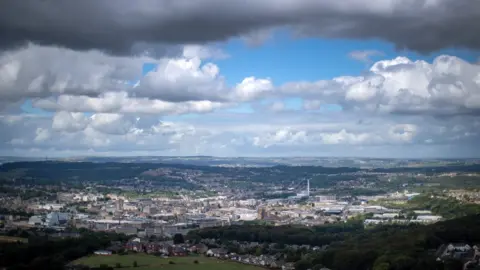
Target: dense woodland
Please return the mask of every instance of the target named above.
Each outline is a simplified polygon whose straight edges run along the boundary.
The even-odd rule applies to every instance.
[[[204,238],[215,238],[222,242],[227,243],[231,240],[286,244],[330,245],[326,251],[316,252],[301,250],[294,251],[285,249],[287,260],[296,261],[296,268],[302,270],[311,268],[318,269],[324,266],[336,270],[367,269],[380,270],[405,270],[410,269],[427,270],[431,269],[446,270],[462,269],[462,261],[451,259],[443,263],[436,261],[435,252],[442,244],[455,243],[467,243],[472,245],[480,243],[480,215],[475,215],[442,222],[427,226],[416,225],[402,226],[383,226],[370,229],[365,229],[357,223],[348,223],[343,226],[339,224],[316,227],[297,227],[289,226],[273,227],[256,225],[208,228],[192,232],[188,235],[188,239],[197,240]],[[268,253],[268,248],[263,250]]]
[[[333,224],[322,226],[310,227],[289,225],[285,226],[244,225],[234,225],[225,227],[213,228],[207,228],[190,232],[188,238],[193,240],[204,239],[219,239],[219,241],[230,240],[265,243],[275,243],[291,245],[307,245],[320,246],[327,245],[333,242],[345,239],[348,235],[363,232],[363,224],[360,220],[341,224]]]
[[[53,240],[48,238],[48,236],[42,236],[36,233],[20,231],[18,236],[28,237],[28,243],[4,243],[0,242],[0,267],[6,267],[10,270],[32,270],[47,269],[51,270],[60,269],[64,269],[64,266],[69,262],[92,253],[96,250],[106,248],[113,241],[118,241],[127,240],[126,236],[112,233],[108,233],[81,231],[81,237],[77,239],[72,238],[68,239]]]

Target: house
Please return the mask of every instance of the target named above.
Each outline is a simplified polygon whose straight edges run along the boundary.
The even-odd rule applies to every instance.
[[[129,227],[121,226],[123,227],[116,228],[115,231],[116,233],[121,234],[132,235],[136,235],[138,231],[137,228],[133,227]]]
[[[80,238],[81,236],[81,234],[76,232],[59,232],[55,233],[49,234],[49,237],[54,238],[66,239],[67,238]]]
[[[137,237],[133,238],[129,241],[134,242],[143,242],[147,241],[143,238]]]
[[[160,250],[164,247],[161,244],[153,242],[149,243],[148,242],[145,246],[145,252],[149,254],[160,253],[161,253]]]
[[[293,270],[295,269],[294,264],[295,263],[289,262],[287,263],[282,266],[282,270]]]
[[[97,255],[107,256],[112,255],[112,252],[107,250],[97,250],[99,251],[95,251],[94,254]]]
[[[474,249],[469,245],[465,243],[449,243],[451,244],[441,246],[440,248],[444,250],[442,251],[437,251],[437,255],[441,254],[438,258],[437,256],[437,261],[441,261],[445,258],[450,258],[461,259],[469,257],[474,257]]]
[[[220,248],[214,248],[216,249],[211,249],[206,252],[206,255],[209,256],[218,257],[222,257],[228,254],[228,251],[224,249]]]
[[[186,248],[178,246],[174,246],[176,247],[171,247],[169,254],[171,256],[187,256],[188,254],[188,252]]]
[[[474,253],[473,260],[475,260],[479,261],[480,259],[480,245],[474,245],[473,247]]]
[[[144,243],[135,241],[130,241],[125,245],[125,249],[132,251],[139,252],[145,252],[145,247]]]
[[[165,255],[171,254],[169,252],[169,251],[171,248],[171,244],[167,243],[161,243],[160,247],[159,252]]]
[[[204,244],[200,243],[201,244],[197,244],[191,247],[190,250],[192,252],[194,252],[198,254],[203,254],[207,252],[208,251],[208,247]]]
[[[117,242],[112,242],[110,246],[107,249],[107,250],[112,252],[113,253],[118,253],[124,250],[124,248],[122,244]]]
[[[281,268],[281,266],[285,263],[280,261],[279,261],[275,261],[271,263],[270,266],[272,268]]]
[[[451,242],[447,247],[447,251],[453,252],[451,251],[460,252],[467,252],[471,250],[472,248],[471,249],[470,245],[463,243],[457,243],[453,244]]]

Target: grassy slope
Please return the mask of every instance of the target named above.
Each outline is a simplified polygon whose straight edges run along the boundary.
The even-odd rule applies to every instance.
[[[142,254],[137,254],[133,255],[125,255],[121,256],[117,255],[107,256],[97,256],[93,255],[76,260],[73,264],[81,264],[98,267],[102,264],[106,264],[115,268],[116,263],[120,263],[124,268],[127,267],[132,269],[141,270],[166,269],[167,270],[258,270],[263,268],[231,262],[218,260],[204,257],[179,257],[163,258]],[[132,267],[134,261],[137,261],[139,268],[134,268]],[[200,264],[194,264],[194,260],[198,260]],[[169,264],[169,260],[175,262],[175,264]]]
[[[28,239],[24,238],[17,237],[5,236],[0,236],[0,242],[18,242],[27,243],[28,241]]]

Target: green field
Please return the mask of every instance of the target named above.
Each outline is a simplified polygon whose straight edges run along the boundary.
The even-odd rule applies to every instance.
[[[129,268],[129,269],[144,270],[163,269],[170,270],[255,270],[264,269],[259,267],[221,260],[199,256],[191,257],[176,257],[164,258],[143,254],[136,254],[132,255],[125,255],[99,256],[95,255],[84,257],[73,262],[73,264],[78,264],[87,265],[91,267],[98,267],[101,265],[107,265],[113,267],[115,267],[117,263],[121,263],[122,269]],[[135,260],[138,264],[138,268],[133,268],[133,263]],[[196,259],[199,263],[197,264],[193,263]],[[170,261],[174,262],[176,264],[169,264]]]

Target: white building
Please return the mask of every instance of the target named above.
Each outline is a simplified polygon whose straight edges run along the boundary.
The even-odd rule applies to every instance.
[[[428,215],[419,215],[418,217],[417,215],[417,220],[434,221],[432,222],[438,221],[442,219],[442,216]]]
[[[66,204],[49,203],[42,205],[38,205],[36,208],[40,210],[47,210],[54,211],[58,211],[64,207],[65,205]]]
[[[124,210],[127,211],[136,211],[138,210],[138,206],[136,204],[132,203],[125,203],[123,207]]]
[[[255,206],[257,203],[255,199],[249,199],[245,200],[241,200],[237,201],[237,204],[241,206]]]
[[[233,208],[233,215],[234,215],[236,219],[240,220],[249,221],[255,220],[257,217],[257,211],[255,210],[243,208]]]
[[[29,219],[28,224],[34,226],[38,226],[43,225],[44,220],[42,216],[31,216]]]
[[[350,206],[348,209],[349,212],[354,213],[364,213],[365,211],[364,207],[360,206]]]
[[[433,213],[429,210],[414,210],[414,213],[418,215],[429,215]]]
[[[319,195],[314,197],[320,202],[335,202],[336,200],[336,195]]]
[[[375,214],[374,213],[373,218],[384,219],[393,219],[398,218],[398,213],[385,213],[381,214]]]

